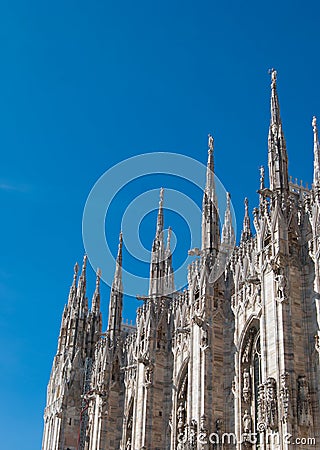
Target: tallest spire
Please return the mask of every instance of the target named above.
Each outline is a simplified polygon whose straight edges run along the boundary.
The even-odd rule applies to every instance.
[[[120,232],[119,239],[118,252],[116,262],[116,267],[113,281],[110,294],[109,310],[108,325],[108,331],[109,335],[110,343],[114,343],[116,339],[120,334],[121,330],[123,299],[122,269],[122,255],[123,239],[122,232]]]
[[[202,212],[202,251],[211,253],[215,249],[217,252],[220,241],[219,220],[217,206],[217,202],[214,177],[214,161],[213,157],[214,145],[214,138],[209,134],[208,137],[208,158],[206,174],[206,184],[203,197]]]
[[[214,162],[213,158],[214,144],[214,139],[209,133],[208,138],[208,160],[207,164],[206,183],[206,191],[210,192],[212,193],[214,189]]]
[[[271,191],[284,194],[284,193],[288,193],[289,189],[288,184],[288,160],[286,148],[286,144],[282,128],[279,103],[277,91],[277,73],[275,69],[270,69],[271,79],[271,116],[268,141],[268,160],[270,184]]]
[[[281,125],[280,109],[277,91],[277,73],[275,69],[271,69],[270,71],[271,77],[271,124],[274,124]]]
[[[161,234],[162,234],[164,225],[163,212],[163,206],[164,194],[164,190],[162,187],[160,190],[160,197],[158,213],[157,222],[157,227],[156,234],[158,238]]]
[[[123,240],[123,236],[121,231],[119,235],[118,254],[117,252],[116,267],[113,282],[113,286],[117,287],[118,291],[122,291],[122,256]]]
[[[150,274],[149,295],[158,294],[163,293],[164,269],[165,252],[163,235],[164,227],[163,207],[164,195],[164,190],[162,187],[160,190],[160,197],[157,221],[156,234],[153,242],[151,255]]]

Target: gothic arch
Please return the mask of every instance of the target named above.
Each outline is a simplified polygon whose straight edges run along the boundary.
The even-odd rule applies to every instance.
[[[178,374],[176,378],[176,391],[178,391],[179,386],[181,382],[182,377],[184,373],[185,372],[189,373],[188,372],[189,357],[187,357],[183,362],[179,370]]]
[[[252,316],[248,321],[241,335],[239,349],[239,370],[238,374],[239,384],[239,396],[238,398],[241,422],[240,427],[242,436],[252,433],[258,432],[258,414],[259,392],[259,387],[262,381],[261,366],[260,328],[260,324],[259,320],[256,316]],[[246,445],[250,447],[249,441]],[[256,434],[258,438],[259,433]]]
[[[246,324],[241,332],[238,342],[238,350],[240,351],[242,348],[248,332],[249,330],[252,326],[256,326],[257,329],[260,330],[260,321],[259,317],[255,314],[251,314],[247,320]]]
[[[177,379],[176,387],[175,410],[174,419],[175,423],[175,427],[176,445],[180,437],[186,432],[186,428],[188,417],[188,406],[187,402],[188,392],[188,376],[189,358],[186,358],[181,367],[178,374]]]

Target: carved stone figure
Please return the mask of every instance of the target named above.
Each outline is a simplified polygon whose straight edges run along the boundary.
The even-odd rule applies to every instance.
[[[249,371],[246,367],[243,372],[243,386],[242,393],[243,399],[245,403],[249,403],[249,402],[251,398],[251,384]]]
[[[206,422],[206,416],[204,415],[202,415],[200,419],[200,431],[204,433],[207,433]]]
[[[217,433],[221,432],[223,423],[223,420],[221,418],[217,418],[215,422],[215,430]]]
[[[282,270],[277,276],[276,274],[276,280],[278,284],[277,292],[277,296],[280,301],[285,301],[287,298],[287,282],[286,277],[283,272]]]
[[[258,429],[260,432],[264,431],[266,427],[265,418],[265,386],[264,384],[260,384],[258,388]]]
[[[260,169],[260,189],[263,190],[265,186],[264,187],[265,171],[264,166],[261,166]]]
[[[208,147],[210,151],[213,151],[214,139],[209,133],[208,138]]]
[[[145,370],[145,383],[147,384],[151,384],[152,382],[153,368],[151,366],[147,366]]]
[[[182,402],[179,405],[177,412],[178,425],[178,429],[180,433],[181,433],[184,428],[185,424],[185,409]]]
[[[197,441],[197,421],[194,419],[192,419],[190,423],[189,432],[189,446],[190,450],[194,450],[196,449]]]
[[[289,373],[285,372],[281,374],[281,385],[280,394],[282,410],[282,422],[286,422],[288,418],[289,404],[289,390],[288,381]]]
[[[319,334],[316,334],[314,338],[315,338],[315,347],[316,351],[320,353],[320,338]]]
[[[252,420],[250,415],[247,410],[244,411],[243,420],[243,432],[246,433],[251,433],[252,424]]]
[[[276,382],[273,377],[269,377],[267,380],[266,385],[266,424],[269,428],[273,430],[277,428],[277,405],[276,386]]]
[[[205,329],[203,329],[202,334],[201,343],[202,347],[207,347],[208,345],[208,331]]]
[[[258,305],[261,304],[261,285],[259,284],[257,285],[256,286],[254,292],[254,300]]]
[[[309,387],[308,382],[305,376],[300,376],[298,379],[298,419],[299,425],[304,426],[309,426],[311,423],[311,415],[310,400]]]

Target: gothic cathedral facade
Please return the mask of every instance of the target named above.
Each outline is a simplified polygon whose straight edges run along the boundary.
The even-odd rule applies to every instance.
[[[202,208],[202,248],[196,252],[198,256],[189,267],[187,288],[180,292],[175,291],[169,233],[168,241],[164,244],[163,191],[161,191],[155,238],[152,247],[149,292],[138,309],[135,327],[122,324],[123,287],[122,282],[122,234],[120,238],[114,278],[111,290],[107,331],[102,332],[100,305],[100,273],[97,273],[96,288],[89,308],[86,293],[86,256],[80,275],[76,264],[68,301],[63,312],[57,351],[53,364],[47,392],[42,450],[119,450],[244,449],[320,449],[320,171],[320,148],[316,119],[312,121],[314,141],[314,174],[312,188],[307,188],[292,182],[288,176],[288,160],[278,101],[276,73],[273,69],[271,76],[271,116],[268,140],[268,156],[269,182],[265,182],[265,170],[261,169],[258,207],[253,210],[253,226],[250,222],[247,200],[240,243],[236,247],[228,197],[223,227],[220,233],[214,177],[213,139],[209,136],[207,175]],[[221,256],[225,271],[213,282],[209,281],[213,266]]]

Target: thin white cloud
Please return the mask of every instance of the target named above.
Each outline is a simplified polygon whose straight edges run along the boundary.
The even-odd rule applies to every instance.
[[[0,183],[0,190],[7,191],[25,192],[28,190],[27,186],[21,185],[17,185],[5,183]]]

